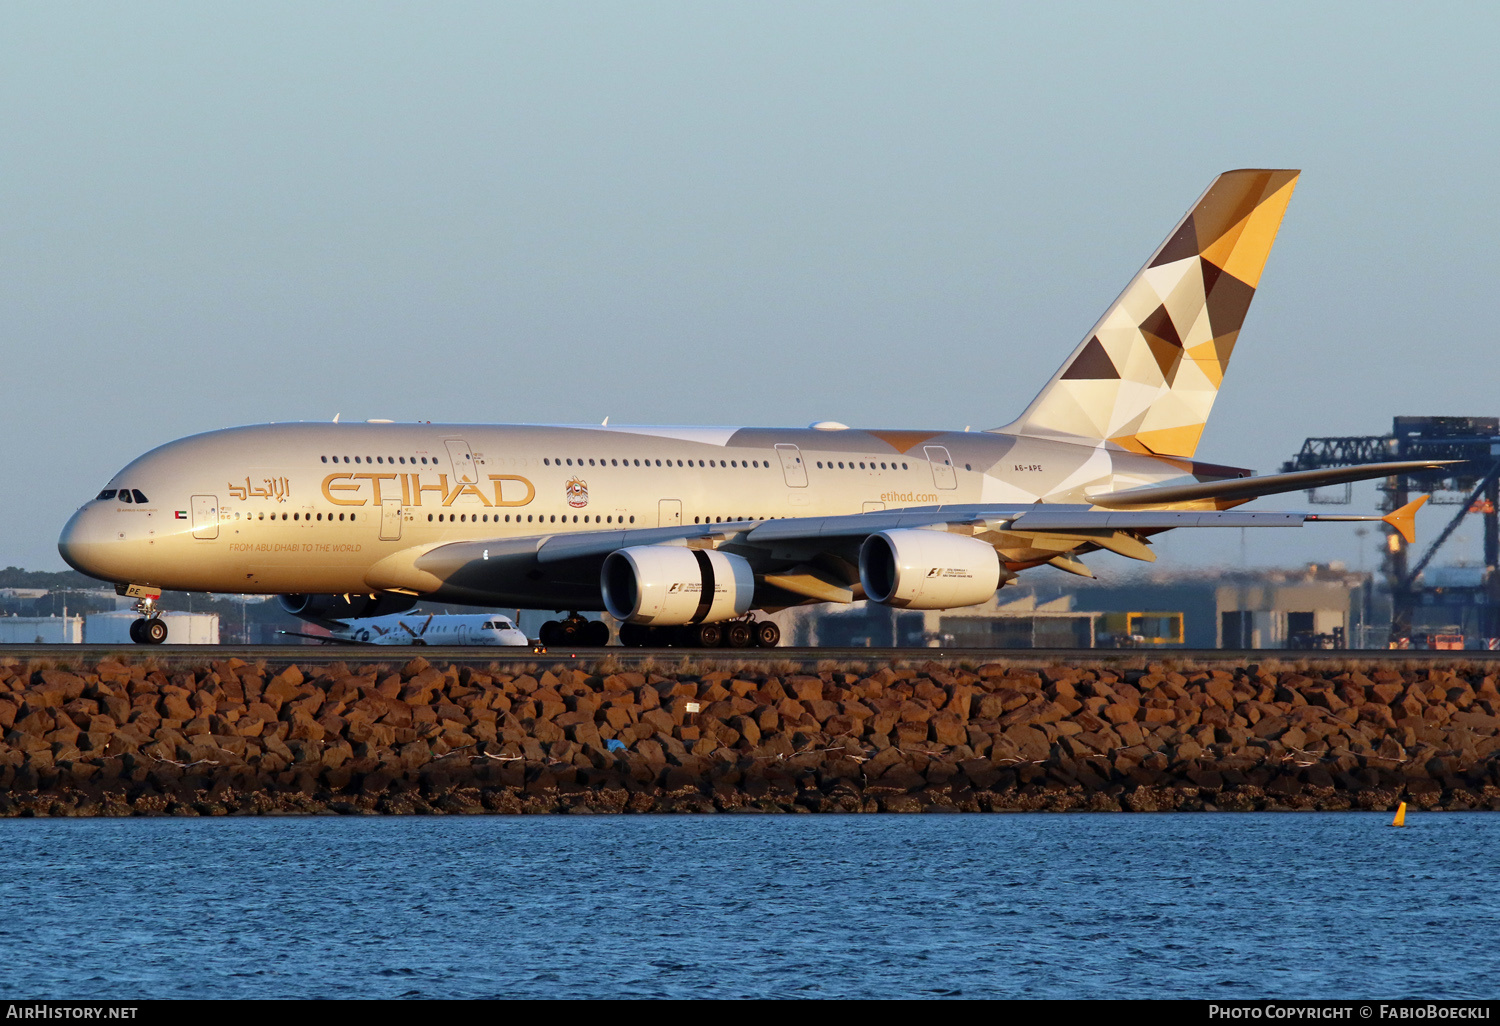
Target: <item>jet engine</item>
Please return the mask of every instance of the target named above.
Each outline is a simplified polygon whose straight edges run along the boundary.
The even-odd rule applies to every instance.
[[[601,588],[608,613],[622,621],[653,626],[711,623],[742,615],[750,609],[755,583],[751,565],[742,557],[712,550],[690,549],[678,546],[657,545],[628,547],[609,554],[601,569]]]
[[[859,559],[860,578],[867,597],[874,602],[907,609],[940,609],[977,604],[990,598],[1000,586],[1003,573],[996,550],[988,543],[972,537],[931,530],[899,529],[872,534],[862,543]]]
[[[327,627],[334,628],[351,619],[355,619],[403,613],[414,607],[418,601],[416,597],[389,593],[381,593],[374,595],[365,594],[337,595],[315,594],[292,594],[278,596],[278,602],[285,611],[301,619]]]

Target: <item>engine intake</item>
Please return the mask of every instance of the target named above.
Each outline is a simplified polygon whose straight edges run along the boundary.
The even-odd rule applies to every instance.
[[[348,620],[403,613],[413,608],[419,600],[415,597],[385,592],[374,595],[354,595],[292,594],[278,596],[278,602],[285,611],[301,619],[335,629]]]
[[[905,609],[942,609],[986,602],[1000,586],[1003,571],[996,551],[990,544],[972,537],[931,530],[901,529],[871,534],[862,544],[859,559],[860,578],[867,597],[874,602]]]
[[[716,551],[659,545],[629,547],[615,551],[605,559],[601,572],[601,587],[606,608],[613,617],[626,622],[657,626],[716,622],[742,615],[749,610],[755,588],[754,575],[749,563],[741,557]]]

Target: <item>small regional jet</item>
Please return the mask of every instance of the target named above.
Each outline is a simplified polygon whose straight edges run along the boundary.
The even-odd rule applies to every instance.
[[[1296,527],[1312,521],[1383,521],[1409,545],[1418,501],[1385,516],[1230,510],[1258,497],[1439,466],[1430,462],[1400,462],[1265,476],[1196,460],[1196,451],[1299,173],[1293,170],[1237,170],[1218,175],[1016,421],[987,431],[859,429],[824,421],[805,429],[667,427],[292,423],[223,429],[164,444],[131,462],[69,519],[58,545],[67,563],[137,599],[136,641],[159,644],[167,635],[155,605],[163,590],[279,594],[284,609],[315,622],[404,612],[420,601],[567,611],[542,629],[542,644],[600,644],[609,630],[578,612],[605,610],[621,622],[622,644],[776,645],[780,631],[753,613],[807,603],[875,602],[915,610],[980,604],[1025,569],[1045,565],[1092,577],[1082,557],[1098,550],[1150,562],[1152,536],[1179,527]]]
[[[323,620],[319,623],[331,630],[328,636],[285,631],[281,634],[327,642],[362,645],[385,645],[526,646],[531,642],[510,618],[495,614],[393,614],[386,616],[344,621]]]

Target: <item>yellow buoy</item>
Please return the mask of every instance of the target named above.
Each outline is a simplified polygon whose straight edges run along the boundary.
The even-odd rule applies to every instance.
[[[1396,813],[1391,825],[1397,827],[1404,826],[1406,810],[1406,802],[1400,802]]]

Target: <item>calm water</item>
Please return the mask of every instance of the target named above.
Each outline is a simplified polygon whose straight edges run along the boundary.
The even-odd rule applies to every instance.
[[[1394,830],[1387,815],[1335,814],[543,817],[0,821],[0,954],[4,997],[544,997],[663,996],[1492,997],[1500,987],[1500,814],[1417,814]]]

